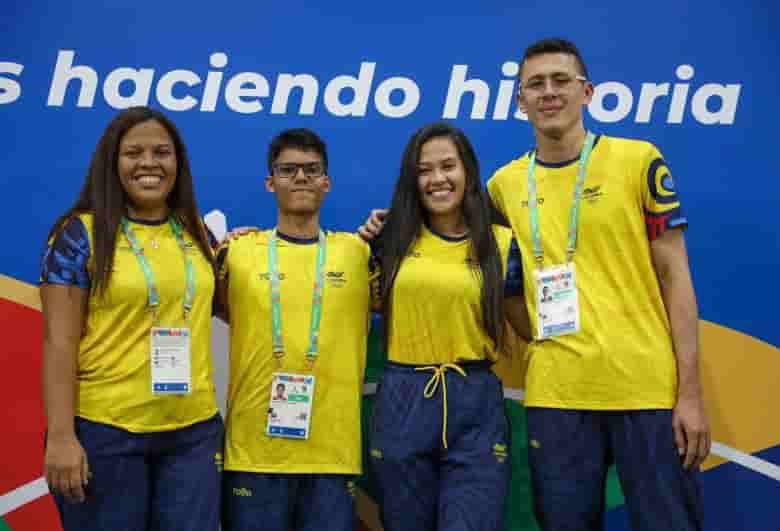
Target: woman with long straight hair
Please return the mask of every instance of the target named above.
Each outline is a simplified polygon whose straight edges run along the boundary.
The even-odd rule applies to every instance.
[[[117,529],[184,531],[218,530],[222,427],[216,404],[210,348],[210,332],[214,286],[213,256],[196,204],[190,167],[182,139],[174,124],[161,113],[143,106],[124,110],[111,121],[97,145],[80,195],[75,204],[53,225],[43,258],[40,290],[44,319],[43,390],[47,422],[45,470],[65,531],[81,531]]]
[[[504,322],[506,318],[521,335],[527,334],[527,317],[524,310],[519,252],[510,229],[495,223],[498,217],[481,183],[477,158],[464,132],[443,123],[434,123],[417,131],[406,146],[392,202],[381,236],[374,244],[382,272],[380,290],[385,320],[385,342],[388,358],[375,403],[370,453],[372,466],[379,485],[384,528],[388,531],[410,530],[437,531],[460,529],[494,531],[501,530],[510,474],[509,442],[510,431],[504,410],[502,385],[490,367],[506,346]]]

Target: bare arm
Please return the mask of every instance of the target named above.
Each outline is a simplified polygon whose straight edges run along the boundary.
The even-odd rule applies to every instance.
[[[652,257],[671,327],[673,345],[677,364],[678,380],[677,401],[674,412],[674,422],[675,438],[680,454],[685,456],[684,463],[686,467],[699,466],[709,453],[711,444],[708,421],[704,407],[699,372],[698,310],[689,268],[684,236],[682,230],[668,230],[651,242]]]
[[[45,459],[45,467],[47,482],[51,488],[76,501],[84,501],[84,486],[88,481],[89,471],[85,452],[76,437],[74,426],[77,392],[78,350],[87,311],[88,290],[81,287],[45,284],[40,289],[44,321],[43,359],[43,394],[47,424],[47,443]]]
[[[504,309],[505,317],[512,327],[516,334],[526,342],[530,342],[532,339],[530,320],[525,303],[524,297],[520,296],[506,298],[504,302]]]

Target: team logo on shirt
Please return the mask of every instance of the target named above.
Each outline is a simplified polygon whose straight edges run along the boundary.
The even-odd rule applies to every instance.
[[[665,161],[659,157],[653,160],[648,169],[647,178],[647,182],[650,193],[655,202],[661,205],[670,205],[678,202],[673,178]]]
[[[596,203],[602,197],[604,193],[601,185],[595,185],[597,186],[588,187],[583,190],[583,199],[591,203]]]
[[[262,280],[266,281],[270,281],[270,275],[269,271],[264,273],[259,273],[259,278]],[[286,276],[284,273],[280,272],[279,275],[279,280],[285,280]]]
[[[325,276],[325,279],[328,284],[333,287],[340,287],[344,286],[347,282],[344,271],[328,271]]]
[[[545,199],[542,197],[537,197],[537,205],[541,206],[542,205],[544,204]],[[529,203],[527,199],[521,202],[521,206],[524,208],[527,208]]]

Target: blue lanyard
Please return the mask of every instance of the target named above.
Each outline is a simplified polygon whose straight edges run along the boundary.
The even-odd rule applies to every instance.
[[[571,261],[576,251],[579,219],[579,212],[588,161],[594,145],[595,135],[588,131],[579,159],[578,167],[568,233],[567,254],[567,261]],[[534,175],[536,163],[536,154],[534,150],[529,157],[528,176],[528,204],[534,256],[538,267],[542,267],[544,256],[541,241],[537,200],[537,189]]]

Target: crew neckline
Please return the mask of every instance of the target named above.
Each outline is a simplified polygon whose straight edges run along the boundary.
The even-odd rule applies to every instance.
[[[546,162],[538,158],[536,160],[536,164],[543,167],[550,168],[562,168],[578,162],[580,157],[581,153],[575,157],[569,160],[558,162]],[[602,135],[600,134],[595,136],[593,146],[594,150],[596,146]],[[534,147],[534,152],[536,149]]]

